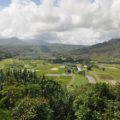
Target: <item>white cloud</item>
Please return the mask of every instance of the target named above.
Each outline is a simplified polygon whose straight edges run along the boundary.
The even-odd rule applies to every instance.
[[[43,2],[41,5],[37,5],[31,0],[11,0],[11,4],[5,8],[1,7],[0,8],[0,37],[16,37],[24,39],[33,38],[36,36],[37,40],[38,36],[43,38],[47,38],[47,42],[48,41],[48,37],[42,37],[45,35],[51,37],[49,42],[54,42],[52,41],[65,43],[80,44],[92,44],[116,37],[120,37],[119,32],[120,34],[120,0],[96,0],[92,3],[91,0],[59,0],[59,2],[57,6],[53,5],[55,0],[43,0]],[[54,38],[54,40],[51,39]]]

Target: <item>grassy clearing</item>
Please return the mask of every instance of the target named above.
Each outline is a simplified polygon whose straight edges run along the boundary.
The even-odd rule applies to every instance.
[[[47,77],[50,79],[54,80],[58,82],[63,86],[67,86],[72,79],[72,76],[59,76],[57,77]]]
[[[86,78],[84,76],[77,73],[75,73],[72,79],[72,81],[68,89],[70,91],[72,91],[78,88],[83,85],[87,84],[88,82]]]
[[[115,64],[111,65],[112,64],[108,65],[109,64],[105,65],[104,64],[105,70],[106,71],[104,71],[100,69],[94,69],[88,73],[91,75],[95,78],[97,82],[99,82],[103,81],[108,82],[112,80],[115,81],[120,81],[120,67],[119,69],[120,66],[118,65],[113,65]]]
[[[77,86],[78,87],[84,84],[88,83],[87,80],[83,75],[75,74],[74,83],[73,81],[74,86]]]

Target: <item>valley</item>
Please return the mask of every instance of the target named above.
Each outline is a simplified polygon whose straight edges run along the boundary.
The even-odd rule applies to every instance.
[[[36,72],[36,73],[39,77],[43,75],[47,77],[49,79],[55,80],[56,81],[65,87],[69,86],[68,88],[74,89],[81,86],[89,83],[93,84],[96,83],[103,82],[116,85],[115,84],[119,82],[120,82],[120,65],[112,64],[108,64],[94,63],[94,66],[93,63],[90,63],[87,65],[75,63],[60,63],[62,64],[50,63],[49,61],[45,60],[28,60],[10,59],[6,59],[2,61],[0,61],[0,69],[11,68],[19,69],[20,68],[26,68],[27,70],[31,70]],[[91,66],[91,69],[89,70],[88,66]],[[80,70],[78,70],[78,68],[79,66]],[[90,79],[92,80],[89,80]]]
[[[119,106],[120,96],[119,92],[120,88],[120,68],[119,45],[119,41],[117,40],[118,46],[112,45],[111,41],[104,43],[91,46],[72,45],[54,44],[47,44],[38,46],[24,45],[20,45],[9,46],[4,43],[0,48],[0,120],[94,120],[106,120],[106,118],[109,120],[119,118]],[[110,55],[109,53],[111,49],[112,53]],[[111,114],[113,115],[111,118]],[[90,115],[89,117],[88,112]]]
[[[120,14],[120,0],[0,0],[0,120],[120,120]]]
[[[74,88],[79,86],[83,84],[87,84],[87,79],[86,81],[85,75],[84,77],[81,73],[80,75],[77,70],[74,70],[74,73],[73,70],[77,65],[73,66],[75,67],[69,66],[68,66],[65,64],[56,64],[50,63],[46,61],[40,60],[25,60],[11,59],[7,59],[0,62],[0,69],[13,68],[17,69],[22,68],[24,69],[25,67],[27,70],[31,70],[36,72],[36,73],[39,77],[43,75],[47,77],[49,79],[55,80],[56,81],[65,87],[67,87],[69,84],[69,89],[70,87],[74,87]],[[71,72],[70,73],[67,71],[71,70]]]

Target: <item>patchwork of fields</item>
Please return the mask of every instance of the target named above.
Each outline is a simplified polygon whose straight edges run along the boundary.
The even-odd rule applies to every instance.
[[[49,79],[55,80],[56,81],[62,85],[64,87],[71,91],[72,90],[73,90],[80,87],[82,85],[84,85],[88,83],[89,81],[86,77],[82,75],[77,72],[74,72],[70,74],[67,73],[67,70],[65,64],[57,64],[49,63],[48,61],[40,60],[27,60],[9,59],[5,59],[7,60],[0,61],[0,69],[11,68],[27,68],[25,69],[36,71],[38,77],[39,76],[45,76]],[[120,65],[112,64],[99,64],[99,70],[98,68],[94,68],[90,71],[86,71],[86,75],[88,75],[92,77],[96,82],[104,82],[112,84],[115,84],[120,81]],[[82,65],[76,65],[79,67]],[[104,69],[104,70],[102,69],[103,67]]]
[[[93,76],[94,79],[98,82],[104,82],[112,84],[117,84],[115,83],[120,82],[120,65],[112,64],[100,64],[100,67],[103,68],[104,68],[104,70],[95,68],[91,71],[88,73],[92,76]]]
[[[40,76],[44,75],[45,76],[49,79],[55,80],[56,81],[60,83],[63,87],[67,87],[69,90],[73,90],[78,87],[80,86],[88,83],[86,78],[84,76],[77,73],[74,73],[68,74],[64,64],[53,64],[46,61],[40,60],[25,60],[11,59],[7,59],[0,62],[0,68],[2,69],[11,67],[9,68],[27,68],[25,69],[36,71],[37,75]]]

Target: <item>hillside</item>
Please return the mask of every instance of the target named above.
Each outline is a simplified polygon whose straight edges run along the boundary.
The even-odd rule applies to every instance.
[[[45,41],[43,45],[43,41],[39,41],[39,43],[37,46],[35,42],[35,44],[31,44],[31,42],[29,42],[29,40],[26,42],[23,41],[16,38],[9,38],[7,39],[0,39],[0,51],[4,51],[4,52],[13,56],[32,57],[48,56],[53,53],[61,53],[66,52],[77,49],[83,48],[84,46],[79,45],[75,45],[59,44],[54,44],[56,43],[51,44],[46,42],[45,44]],[[1,54],[0,52],[0,56],[4,56]]]
[[[0,46],[22,46],[29,45],[29,44],[23,41],[18,39],[19,38],[12,37],[14,38],[0,38]]]
[[[112,58],[120,58],[120,39],[112,39],[112,40],[102,43],[101,43],[87,47],[80,49],[74,50],[69,53],[76,55],[77,55],[81,57],[85,57],[98,58],[109,58],[107,57]]]

